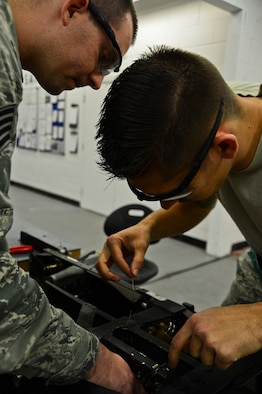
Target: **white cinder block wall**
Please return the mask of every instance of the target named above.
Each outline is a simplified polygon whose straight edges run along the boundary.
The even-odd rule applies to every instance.
[[[165,44],[181,48],[201,54],[214,63],[227,80],[242,79],[254,81],[259,81],[262,70],[262,27],[261,22],[262,4],[261,0],[208,0],[204,1],[188,0],[141,0],[136,3],[139,20],[139,32],[135,46],[130,49],[123,62],[123,68],[127,66],[150,46]],[[100,107],[114,76],[106,78],[100,91],[93,91],[89,88],[84,88],[71,92],[66,92],[66,113],[69,109],[71,104],[79,104],[79,116],[78,131],[79,141],[77,154],[70,154],[70,119],[65,118],[66,134],[65,156],[61,156],[35,151],[16,149],[13,162],[12,177],[13,181],[30,186],[77,201],[84,208],[106,215],[121,205],[137,201],[123,181],[106,182],[106,174],[101,174],[96,164],[95,127],[98,119]],[[215,232],[212,218],[190,234],[197,238],[207,240],[212,247],[208,252],[217,255],[222,255],[228,252],[232,242],[240,241],[242,237],[232,223],[232,230],[229,225],[228,246],[223,239],[214,240],[214,234],[219,233],[220,229],[224,222],[223,215],[214,213],[215,222]],[[158,208],[158,203],[150,204],[153,209]]]

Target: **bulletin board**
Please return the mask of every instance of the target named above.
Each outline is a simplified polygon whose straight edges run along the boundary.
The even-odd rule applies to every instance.
[[[25,149],[38,150],[42,152],[65,155],[65,109],[66,99],[65,93],[55,96],[50,95],[44,91],[40,86],[27,86],[24,89],[23,100],[19,107],[19,113],[17,131],[17,147]]]
[[[39,93],[39,107],[37,131],[38,133],[38,150],[42,152],[48,152],[58,154],[65,154],[65,93],[58,96],[52,96],[41,90]]]
[[[83,99],[83,94],[80,95],[73,92],[63,92],[59,95],[51,95],[44,90],[33,75],[27,71],[23,70],[23,99],[19,107],[19,113],[17,129],[17,147],[27,150],[38,151],[42,153],[49,153],[59,155],[66,155],[66,151],[71,155],[77,155],[79,151],[79,99],[81,103]]]
[[[17,128],[17,146],[21,148],[33,150],[37,150],[37,133],[38,111],[38,87],[29,87],[24,90],[23,100],[19,107],[19,112]]]

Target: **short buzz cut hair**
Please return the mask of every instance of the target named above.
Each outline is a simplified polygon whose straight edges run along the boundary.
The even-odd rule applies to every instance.
[[[125,178],[129,179],[143,175],[152,170],[158,170],[165,181],[189,168],[194,162],[215,121],[222,99],[224,103],[224,112],[223,119],[230,116],[235,116],[237,109],[233,93],[215,66],[208,60],[198,55],[178,49],[160,46],[148,50],[129,67],[125,69],[113,83],[104,101],[97,130],[97,149],[100,156],[99,166],[113,177]]]
[[[126,14],[129,13],[131,14],[133,25],[133,36],[132,43],[134,44],[137,35],[138,27],[138,21],[136,13],[133,2],[133,0],[92,0],[95,5],[101,14],[108,22],[112,26],[118,28]]]

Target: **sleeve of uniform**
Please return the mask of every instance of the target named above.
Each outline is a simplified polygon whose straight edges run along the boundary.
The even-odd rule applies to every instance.
[[[56,385],[73,383],[82,379],[93,365],[97,357],[99,346],[99,339],[91,333],[76,324],[67,314],[51,305],[39,285],[29,275],[19,268],[15,260],[7,253],[1,253],[0,260],[0,374],[5,373],[21,374],[29,378],[37,376],[46,379],[48,384],[56,384]]]

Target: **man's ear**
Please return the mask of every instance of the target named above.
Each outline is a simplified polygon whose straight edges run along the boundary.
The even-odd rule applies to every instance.
[[[213,142],[213,144],[210,151],[211,155],[211,156],[215,154],[219,154],[221,158],[230,159],[234,158],[238,150],[239,143],[238,142],[237,138],[234,134],[218,130],[218,131]]]
[[[81,13],[86,12],[86,11],[88,7],[89,0],[64,0],[63,4],[61,8],[61,15],[63,23],[65,27],[69,22],[76,12]]]

